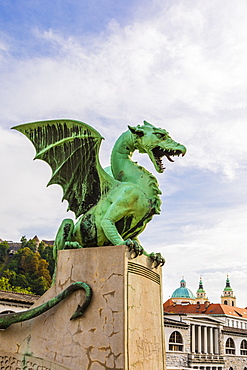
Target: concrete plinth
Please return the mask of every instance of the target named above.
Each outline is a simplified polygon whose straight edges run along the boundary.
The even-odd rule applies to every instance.
[[[36,302],[35,306],[40,305],[61,292],[73,282],[80,281],[88,283],[93,288],[93,300],[82,318],[69,321],[78,304],[82,304],[85,294],[83,290],[75,292],[58,305],[38,317],[22,323],[14,324],[7,329],[0,332],[0,369],[7,369],[78,370],[96,370],[100,369],[115,370],[125,369],[136,370],[165,370],[165,352],[163,338],[163,324],[161,286],[161,267],[154,268],[149,258],[142,256],[132,259],[125,246],[118,246],[59,251],[56,285],[51,288]],[[11,362],[16,365],[11,366]]]

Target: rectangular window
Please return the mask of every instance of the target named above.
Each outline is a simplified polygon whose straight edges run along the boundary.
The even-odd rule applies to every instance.
[[[169,350],[172,351],[182,351],[183,350],[183,346],[181,345],[169,344]]]
[[[227,348],[226,349],[226,354],[235,354],[235,349]]]

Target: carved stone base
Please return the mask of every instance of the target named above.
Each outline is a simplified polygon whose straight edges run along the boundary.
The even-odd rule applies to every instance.
[[[165,352],[163,338],[163,324],[161,286],[161,267],[154,268],[149,258],[142,256],[132,259],[125,246],[117,246],[71,250],[65,250],[59,252],[56,284],[51,288],[36,302],[35,306],[40,305],[61,292],[73,282],[83,281],[89,284],[93,290],[92,302],[82,317],[71,321],[70,318],[76,309],[78,304],[82,304],[85,294],[83,290],[77,291],[58,305],[40,316],[19,324],[14,324],[0,333],[0,355],[1,369],[34,369],[57,370],[63,369],[74,370],[80,369],[91,370],[105,369],[110,370],[130,369],[137,370],[165,370]],[[11,360],[15,365],[9,367]],[[22,363],[22,367],[18,365],[18,361]],[[25,367],[28,360],[30,365]]]

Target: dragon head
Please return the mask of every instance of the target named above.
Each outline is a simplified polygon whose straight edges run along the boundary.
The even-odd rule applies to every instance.
[[[184,156],[186,152],[186,148],[182,145],[176,142],[171,138],[169,134],[165,129],[157,128],[144,120],[144,125],[141,126],[139,125],[135,127],[127,126],[133,135],[135,148],[141,153],[147,153],[153,164],[157,172],[162,173],[165,168],[162,162],[162,157],[166,156],[169,161],[174,162],[174,161],[171,157],[180,155]]]

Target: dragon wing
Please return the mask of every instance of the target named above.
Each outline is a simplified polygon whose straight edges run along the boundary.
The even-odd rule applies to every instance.
[[[88,125],[79,121],[63,119],[58,119],[24,124],[12,127],[28,137],[33,144],[36,150],[36,155],[34,159],[40,159],[46,161],[52,169],[52,176],[47,186],[54,184],[59,184],[63,189],[63,200],[66,199],[69,205],[67,210],[72,210],[77,217],[86,212],[99,201],[102,196],[119,182],[113,178],[104,171],[99,162],[99,150],[101,142],[103,138],[97,131]]]

